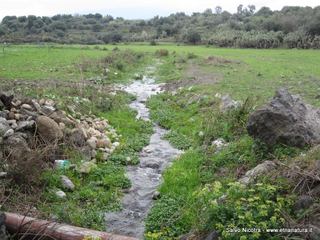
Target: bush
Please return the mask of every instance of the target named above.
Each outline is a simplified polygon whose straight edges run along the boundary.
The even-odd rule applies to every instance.
[[[181,218],[181,213],[180,213],[182,205],[181,204],[181,199],[179,200],[167,197],[164,197],[157,201],[150,212],[146,220],[146,240],[152,240],[156,239],[161,240],[168,240],[181,235],[187,231],[188,227]]]
[[[184,38],[187,43],[196,44],[196,43],[200,43],[201,41],[201,35],[197,32],[192,31],[188,33],[187,33]]]
[[[222,235],[223,239],[270,239],[273,235],[264,231],[269,228],[278,228],[284,225],[285,221],[281,213],[288,211],[292,206],[293,202],[290,197],[286,198],[278,196],[279,189],[272,185],[260,183],[248,188],[238,183],[231,183],[224,187],[220,182],[217,181],[212,184],[207,185],[196,193],[198,201],[198,208],[201,212],[199,222],[202,230],[209,231],[216,230]],[[229,229],[243,229],[241,228],[261,229],[263,232],[255,232],[250,234],[242,232],[230,232]],[[222,201],[221,196],[226,196]]]
[[[169,55],[169,51],[165,49],[161,49],[157,50],[155,54],[157,55],[155,56],[161,57],[165,57]]]

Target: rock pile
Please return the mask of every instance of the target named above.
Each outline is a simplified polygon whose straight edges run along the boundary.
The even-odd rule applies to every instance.
[[[103,160],[107,160],[108,156],[112,153],[119,144],[118,140],[118,136],[113,128],[109,125],[107,120],[98,118],[94,116],[84,116],[72,110],[70,114],[58,109],[54,101],[49,99],[33,100],[28,99],[24,100],[14,99],[15,97],[0,93],[0,159],[13,159],[17,161],[28,152],[35,148],[41,142],[41,146],[50,145],[56,145],[62,143],[68,146],[72,146],[80,150],[86,157],[87,161],[93,160],[98,156]]]
[[[279,143],[285,144],[290,146],[303,147],[309,145],[320,144],[320,110],[315,108],[312,106],[303,102],[298,96],[291,95],[286,89],[279,89],[271,101],[256,111],[250,116],[247,128],[249,134],[254,137],[259,139],[269,145],[273,145]]]

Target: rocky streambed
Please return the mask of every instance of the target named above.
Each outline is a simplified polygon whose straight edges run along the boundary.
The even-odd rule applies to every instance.
[[[144,148],[140,154],[140,162],[138,166],[127,166],[127,176],[130,180],[132,185],[128,192],[124,196],[122,202],[122,210],[118,212],[106,213],[107,231],[117,234],[127,235],[143,239],[144,229],[144,221],[153,203],[153,199],[157,198],[157,189],[162,181],[162,173],[170,164],[173,160],[181,154],[181,151],[171,146],[169,142],[162,138],[168,131],[154,123],[154,132],[151,137],[149,145]],[[137,111],[137,117],[150,122],[149,111],[146,105],[147,99],[151,96],[161,92],[161,84],[156,84],[152,78],[144,76],[142,80],[133,82],[131,85],[121,87],[123,90],[136,96],[136,100],[131,103],[130,107]]]

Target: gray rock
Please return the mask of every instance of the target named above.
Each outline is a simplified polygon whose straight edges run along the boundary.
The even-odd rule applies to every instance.
[[[32,103],[35,109],[39,112],[41,112],[41,107],[39,103],[35,100],[32,100]]]
[[[20,134],[15,133],[15,134],[3,140],[4,151],[3,151],[5,155],[10,156],[10,158],[15,160],[19,160],[25,156],[25,154],[31,151],[26,140],[23,136],[24,135]]]
[[[314,202],[313,198],[311,196],[305,195],[301,195],[303,196],[299,196],[299,197],[296,201],[293,207],[294,210],[298,211],[300,210],[309,208]]]
[[[41,112],[42,112],[47,115],[49,115],[53,113],[53,111],[54,113],[56,109],[52,106],[48,106],[46,105],[41,108]]]
[[[1,118],[0,116],[0,137],[2,137],[10,128],[10,127],[6,119],[5,118]]]
[[[211,145],[215,147],[216,152],[218,152],[222,150],[222,149],[228,145],[224,140],[225,139],[219,138],[215,140],[214,140]]]
[[[240,106],[240,102],[233,100],[229,95],[225,95],[221,97],[220,110],[220,111],[225,112],[236,108]]]
[[[7,138],[13,135],[14,135],[14,130],[12,129],[10,129],[7,131],[6,132],[3,136],[3,138]]]
[[[22,108],[29,111],[32,111],[34,109],[28,104],[22,104],[21,107]]]
[[[249,134],[255,138],[259,139],[267,144],[271,146],[280,143],[291,146],[302,147],[308,145],[320,144],[320,111],[308,104],[305,104],[299,97],[291,95],[286,89],[281,89],[276,92],[275,97],[266,105],[253,113],[249,118],[247,129]]]
[[[0,178],[4,178],[7,177],[8,173],[7,175],[7,172],[0,172]]]
[[[59,140],[63,137],[63,133],[59,126],[55,121],[50,118],[46,116],[39,116],[36,120],[37,128],[38,132],[43,139],[45,141],[54,142]]]
[[[97,166],[94,161],[88,161],[90,162],[86,162],[82,163],[78,170],[81,173],[89,173],[94,169],[97,167]]]
[[[245,176],[240,179],[239,182],[245,185],[249,184],[250,183],[259,176],[268,172],[272,170],[276,167],[276,164],[274,162],[270,161],[266,161],[258,165],[254,168],[246,172]]]
[[[97,138],[95,137],[91,137],[91,138],[87,140],[87,144],[93,149],[96,149],[97,147]]]
[[[86,145],[86,138],[82,129],[78,128],[75,128],[74,130],[73,128],[69,135],[69,139],[72,145],[73,144],[74,146],[81,147],[82,147]]]
[[[67,194],[66,196],[66,193],[60,190],[59,190],[55,192],[55,194],[58,198],[62,199],[66,198]]]
[[[153,201],[154,200],[156,200],[160,199],[161,195],[159,191],[155,191],[152,196]]]
[[[8,117],[8,113],[5,111],[0,111],[0,118],[4,118],[7,119]]]
[[[34,128],[35,124],[35,121],[33,120],[29,120],[31,121],[21,121],[19,122],[17,127],[16,130],[17,131],[21,131]]]
[[[67,176],[63,175],[61,177],[61,183],[62,185],[65,189],[73,191],[75,187],[75,185],[73,183]]]

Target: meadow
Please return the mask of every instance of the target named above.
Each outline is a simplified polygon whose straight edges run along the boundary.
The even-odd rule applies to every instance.
[[[97,179],[105,182],[107,188],[94,192],[90,190],[90,180],[96,176],[91,176],[79,182],[72,172],[65,173],[78,184],[84,184],[82,190],[73,194],[66,203],[58,202],[48,194],[44,196],[51,204],[40,207],[47,217],[53,212],[61,220],[82,226],[103,229],[103,221],[98,213],[101,211],[119,208],[118,204],[122,191],[130,185],[124,176],[124,168],[127,157],[134,160],[131,164],[136,164],[138,160],[137,154],[148,142],[151,131],[151,125],[135,118],[135,113],[126,106],[133,98],[125,93],[113,95],[110,84],[125,83],[138,79],[146,67],[160,62],[155,75],[157,81],[166,83],[167,91],[151,98],[147,103],[151,111],[152,120],[170,131],[166,138],[176,147],[186,152],[164,173],[164,183],[160,188],[161,198],[156,201],[146,221],[146,239],[159,240],[175,239],[183,234],[193,234],[201,239],[215,229],[226,239],[281,239],[285,236],[267,234],[233,235],[225,231],[226,227],[254,227],[269,228],[288,225],[282,213],[289,215],[294,225],[298,225],[312,213],[298,213],[292,212],[293,201],[299,196],[293,190],[295,183],[287,180],[278,172],[273,172],[260,178],[257,183],[245,189],[237,185],[237,179],[248,170],[265,160],[275,160],[284,163],[291,163],[302,157],[305,162],[312,162],[320,156],[320,150],[298,149],[280,145],[270,149],[255,141],[247,134],[246,125],[249,114],[273,96],[276,89],[286,87],[290,92],[300,95],[306,102],[320,107],[320,70],[319,66],[320,55],[318,50],[276,49],[269,50],[247,49],[228,49],[203,46],[190,46],[167,44],[153,46],[146,44],[120,44],[91,46],[67,45],[13,45],[6,47],[0,55],[0,87],[18,94],[40,98],[47,97],[56,99],[62,107],[66,109],[72,98],[81,98],[76,104],[80,112],[92,112],[99,116],[107,118],[122,136],[120,149],[112,155],[107,164],[101,165],[101,172],[96,175],[110,174],[109,178]],[[216,94],[228,94],[234,99],[242,102],[241,108],[227,113],[220,113],[219,108],[219,100]],[[84,199],[91,204],[93,215],[86,217],[76,205]],[[229,145],[217,154],[210,143],[217,138],[223,138]],[[50,187],[56,187],[56,175],[45,174],[44,179]],[[223,205],[217,205],[217,200],[226,194],[230,196]],[[90,99],[90,103],[80,100],[84,98]],[[67,211],[60,211],[64,203]],[[74,162],[80,157],[73,154]]]

